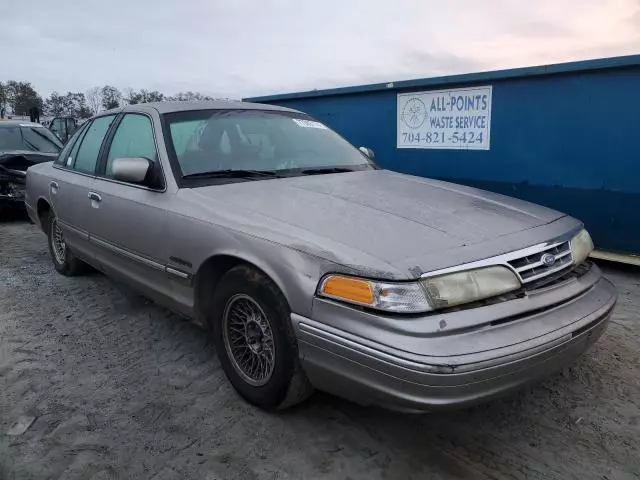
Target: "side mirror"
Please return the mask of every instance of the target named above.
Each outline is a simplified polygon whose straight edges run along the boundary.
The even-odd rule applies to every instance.
[[[372,160],[375,160],[375,155],[374,151],[370,148],[361,146],[359,149],[363,154]]]
[[[146,179],[153,166],[152,162],[149,159],[141,157],[131,157],[129,158],[118,158],[114,159],[111,168],[112,174],[114,179],[130,183],[143,183]]]

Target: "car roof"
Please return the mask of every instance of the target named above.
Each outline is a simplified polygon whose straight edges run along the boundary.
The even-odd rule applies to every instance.
[[[13,127],[17,126],[30,127],[41,127],[45,128],[41,124],[28,121],[14,120],[0,120],[0,128],[3,127]]]
[[[278,111],[300,113],[296,110],[273,105],[237,101],[216,100],[212,101],[169,101],[145,103],[129,105],[101,113],[100,115],[119,112],[135,112],[155,110],[162,114],[174,112],[205,110],[253,110]]]

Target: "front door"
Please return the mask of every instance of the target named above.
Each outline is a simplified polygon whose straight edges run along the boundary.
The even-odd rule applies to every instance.
[[[151,118],[144,114],[128,113],[121,117],[105,153],[92,189],[96,206],[90,228],[91,242],[98,247],[98,260],[107,273],[130,284],[155,300],[166,304],[171,297],[171,286],[166,270],[169,249],[166,216],[169,195],[160,184],[155,188],[118,181],[113,178],[111,167],[115,158],[144,157],[154,162],[158,162],[158,157]]]

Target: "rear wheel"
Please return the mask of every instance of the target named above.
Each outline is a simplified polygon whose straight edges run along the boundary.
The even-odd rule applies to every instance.
[[[296,339],[291,327],[290,310],[285,298],[275,284],[261,272],[249,266],[237,266],[226,273],[220,281],[214,294],[212,328],[215,344],[223,369],[234,387],[246,400],[255,405],[268,410],[283,409],[305,400],[313,390],[300,364]]]
[[[49,250],[55,269],[64,276],[75,276],[83,271],[85,264],[80,260],[71,252],[66,243],[62,229],[58,223],[56,215],[52,211],[47,214],[46,222]]]

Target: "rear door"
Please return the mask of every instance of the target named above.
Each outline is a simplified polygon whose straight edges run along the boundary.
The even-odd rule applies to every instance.
[[[119,120],[105,150],[92,191],[99,199],[90,224],[91,241],[98,247],[98,260],[107,273],[120,278],[156,300],[166,304],[171,297],[171,285],[166,272],[169,245],[166,219],[170,194],[165,191],[164,175],[158,162],[158,153],[154,133],[152,118],[144,113],[126,113]],[[128,183],[113,179],[112,165],[115,158],[144,157],[155,163],[160,173],[158,185],[153,186]]]
[[[81,258],[91,261],[95,255],[95,249],[89,241],[89,222],[93,212],[89,195],[95,179],[95,172],[101,148],[107,133],[116,115],[110,115],[97,118],[87,124],[63,150],[54,164],[56,170],[55,179],[51,180],[49,187],[49,196],[51,200],[53,209],[63,230],[66,243]]]

